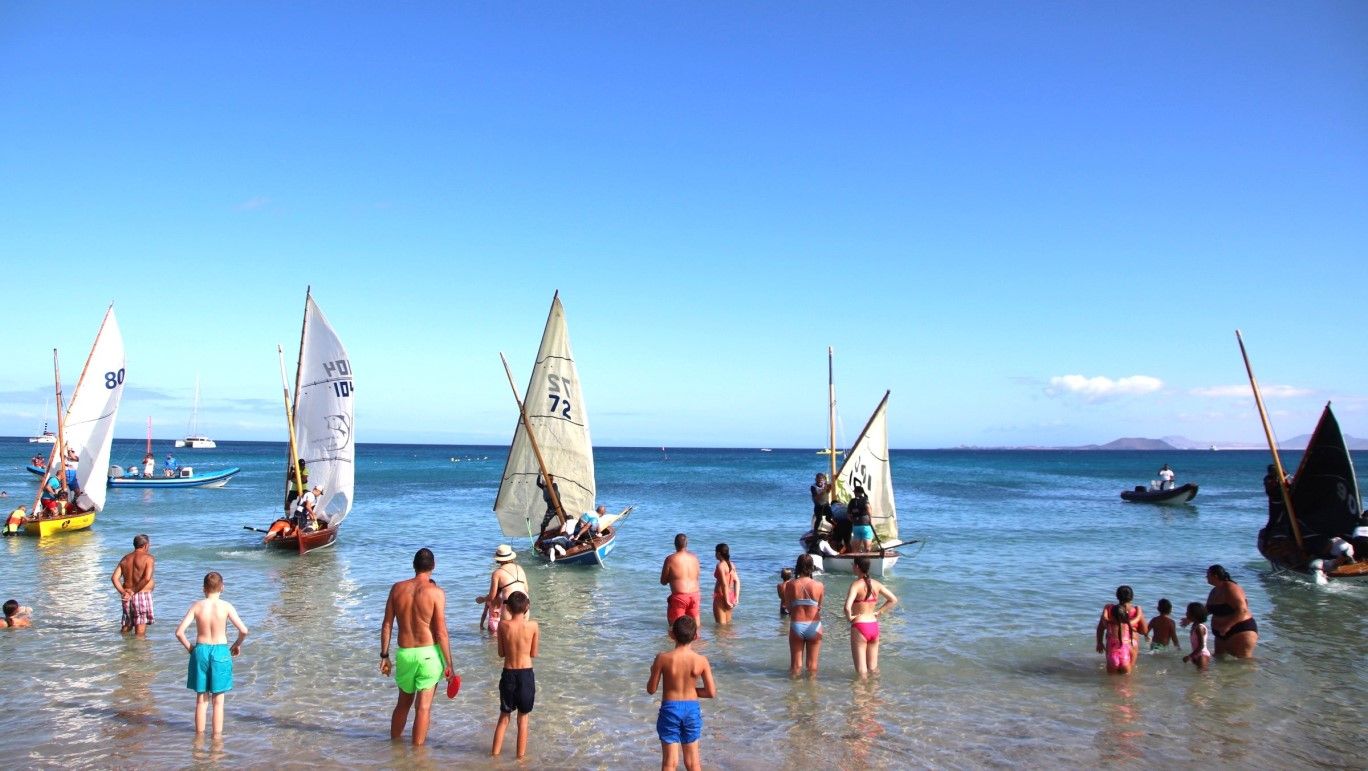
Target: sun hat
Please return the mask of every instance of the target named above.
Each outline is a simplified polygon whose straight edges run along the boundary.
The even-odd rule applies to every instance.
[[[510,546],[506,544],[500,544],[497,548],[494,554],[494,562],[501,563],[512,561],[516,559],[516,555]]]

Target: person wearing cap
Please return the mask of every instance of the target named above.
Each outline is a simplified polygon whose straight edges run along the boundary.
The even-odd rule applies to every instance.
[[[307,491],[296,500],[294,512],[297,527],[306,530],[314,530],[327,526],[328,520],[317,512],[317,505],[323,492],[323,486],[315,485],[311,490]]]
[[[515,591],[520,591],[530,596],[530,590],[525,572],[519,565],[515,564],[516,554],[508,544],[500,544],[494,553],[495,567],[491,573],[489,591],[487,595],[475,600],[486,605],[487,622],[489,633],[497,635],[499,624],[502,617],[504,600]]]
[[[3,532],[4,536],[11,536],[18,535],[23,523],[27,516],[25,505],[21,504],[8,515]]]

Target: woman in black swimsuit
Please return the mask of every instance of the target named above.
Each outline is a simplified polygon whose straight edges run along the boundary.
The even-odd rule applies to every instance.
[[[1259,637],[1257,625],[1248,607],[1244,591],[1220,564],[1209,566],[1205,578],[1213,588],[1209,594],[1206,606],[1211,616],[1211,627],[1215,641],[1215,655],[1227,653],[1237,658],[1251,658]],[[1182,626],[1188,626],[1185,619]]]

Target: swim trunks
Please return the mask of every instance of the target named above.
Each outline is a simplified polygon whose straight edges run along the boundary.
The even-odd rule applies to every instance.
[[[868,525],[853,525],[851,536],[853,540],[873,541],[875,536],[872,526]]]
[[[700,703],[696,699],[686,701],[663,701],[660,708],[656,725],[658,736],[662,744],[690,744],[698,741],[701,735],[702,723]]]
[[[697,620],[700,616],[700,592],[690,593],[672,593],[669,597],[667,603],[667,621],[672,624],[676,620],[685,615],[691,615]]]
[[[440,679],[445,669],[444,659],[439,646],[435,645],[410,648],[397,647],[395,655],[395,681],[401,691],[411,694],[434,687]]]
[[[500,713],[507,714],[516,711],[523,714],[529,713],[533,710],[535,698],[535,680],[533,668],[519,669],[512,669],[504,668],[499,681]]]
[[[187,677],[187,687],[197,693],[207,693],[218,694],[232,689],[233,664],[230,649],[227,644],[196,644],[190,652]]]
[[[149,591],[135,593],[122,602],[122,612],[121,625],[125,630],[132,629],[139,625],[144,625],[153,623],[154,610],[152,593]]]

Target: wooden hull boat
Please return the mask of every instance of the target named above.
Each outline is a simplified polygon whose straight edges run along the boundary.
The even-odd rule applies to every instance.
[[[1127,502],[1148,503],[1159,505],[1181,505],[1190,502],[1196,495],[1198,491],[1198,484],[1189,483],[1171,489],[1157,490],[1142,486],[1137,486],[1132,490],[1120,492],[1120,497]]]
[[[336,541],[338,528],[330,527],[302,533],[295,532],[290,535],[274,538],[266,542],[270,546],[277,549],[302,555],[314,550],[329,547]],[[272,526],[273,531],[284,520],[279,520]]]
[[[606,557],[615,549],[617,532],[616,528],[608,528],[603,531],[600,536],[591,543],[583,543],[575,544],[566,551],[564,555],[559,555],[553,560],[540,548],[534,550],[537,556],[542,562],[553,562],[558,565],[569,565],[602,566]]]
[[[76,531],[90,528],[94,524],[96,512],[91,511],[72,515],[57,517],[33,519],[26,520],[23,526],[25,533],[39,537],[48,537],[62,533]]]
[[[906,542],[898,541],[884,543],[882,549],[871,552],[838,554],[832,551],[823,539],[814,540],[810,531],[799,540],[804,548],[813,558],[815,567],[822,572],[831,574],[854,575],[853,562],[856,557],[867,557],[870,561],[869,574],[874,577],[882,577],[893,569],[902,555],[895,549],[900,546],[910,546],[917,541]]]

